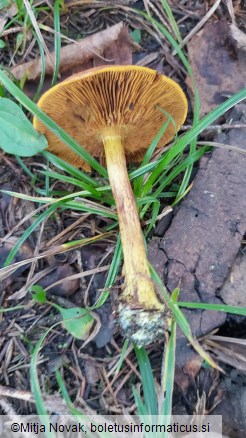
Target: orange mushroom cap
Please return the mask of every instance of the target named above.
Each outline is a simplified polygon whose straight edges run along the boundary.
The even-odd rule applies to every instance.
[[[181,88],[175,81],[148,68],[129,65],[131,66],[107,66],[97,67],[74,75],[49,90],[39,99],[38,106],[92,155],[104,160],[104,149],[102,139],[102,133],[105,128],[115,127],[115,131],[121,136],[125,150],[126,160],[134,162],[140,161],[150,143],[168,118],[161,110],[161,108],[172,117],[176,125],[176,130],[171,120],[170,121],[158,145],[162,146],[170,141],[183,123],[187,114],[187,100]],[[76,167],[80,167],[86,170],[90,170],[88,165],[42,123],[38,118],[34,117],[33,126],[40,132],[46,135],[49,145],[48,150]]]

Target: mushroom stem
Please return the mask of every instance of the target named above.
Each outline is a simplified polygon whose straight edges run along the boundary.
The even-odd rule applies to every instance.
[[[108,128],[103,131],[102,138],[104,145],[108,174],[113,195],[115,200],[118,216],[120,233],[124,259],[124,270],[125,284],[124,289],[120,297],[121,309],[127,308],[128,314],[130,309],[136,317],[136,311],[154,311],[163,312],[164,306],[157,297],[153,282],[151,279],[147,257],[137,209],[134,197],[128,176],[124,148],[121,135],[113,128]]]

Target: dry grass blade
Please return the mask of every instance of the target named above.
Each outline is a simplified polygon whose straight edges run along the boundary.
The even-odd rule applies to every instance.
[[[69,232],[74,230],[77,226],[82,224],[91,214],[92,213],[86,213],[80,217],[74,222],[63,230],[58,234],[51,239],[51,240],[46,243],[45,247],[48,248],[52,246],[55,242],[59,242],[61,245],[63,238],[65,238],[68,234]]]
[[[232,0],[226,0],[226,2],[227,8],[231,18],[233,26],[234,24],[235,26],[236,22],[234,10],[233,4]]]
[[[22,390],[18,390],[14,388],[2,386],[0,386],[0,397],[6,397],[20,400],[28,402],[35,404],[35,401],[31,392]],[[46,405],[47,409],[51,412],[57,411],[57,407],[59,406],[59,413],[64,415],[68,415],[68,411],[61,397],[57,395],[47,395],[49,396],[44,396],[44,398]]]
[[[246,340],[244,339],[235,338],[218,336],[219,335],[211,335],[204,339],[203,344],[206,349],[210,351],[212,355],[216,357],[216,359],[237,369],[241,371],[246,372]]]
[[[0,244],[2,245],[3,243],[8,241],[9,237],[11,237],[13,234],[15,232],[27,221],[37,214],[38,213],[49,206],[49,204],[43,204],[38,208],[32,211],[22,218],[4,237],[5,238],[0,239]],[[1,273],[1,269],[0,271]]]
[[[147,66],[149,65],[158,59],[159,53],[160,52],[153,52],[149,54],[148,54],[143,58],[136,62],[136,65],[143,66]]]
[[[207,13],[199,22],[189,33],[183,40],[181,44],[179,46],[180,49],[184,47],[191,38],[200,30],[213,14],[218,7],[221,2],[221,0],[216,0],[216,1],[209,11]],[[173,56],[177,54],[177,50],[173,50],[172,54]]]
[[[40,41],[41,42],[47,57],[48,57],[49,61],[53,64],[54,67],[54,62],[52,58],[48,48],[40,31],[39,27],[32,9],[30,4],[28,0],[24,0],[24,3],[29,16],[36,33]]]
[[[104,265],[106,266],[99,267],[92,269],[76,274],[70,276],[66,278],[66,281],[72,280],[76,279],[81,278],[92,275],[92,276],[99,273],[107,271],[110,267],[110,265]],[[45,289],[47,291],[58,285],[63,283],[65,279],[61,279],[54,283],[53,283]]]
[[[131,45],[132,43],[127,31],[127,27],[121,22],[113,26],[100,32],[93,34],[88,37],[65,46],[61,48],[60,73],[62,74],[72,69],[74,73],[79,66],[82,70],[81,66],[93,58],[102,57],[107,47],[111,46],[114,42],[120,38]],[[16,79],[20,80],[23,76],[26,73],[29,80],[35,80],[40,77],[42,70],[42,65],[41,58],[18,65],[10,70],[15,77]],[[46,54],[45,63],[45,71],[46,75],[52,75],[54,70],[55,51],[47,56]],[[113,58],[109,62],[114,63]]]
[[[72,247],[72,245],[67,246],[66,244],[62,245],[56,246],[42,253],[30,258],[13,264],[4,268],[0,269],[0,280],[4,280],[5,279],[10,275],[12,274],[20,267],[38,260],[47,257],[66,252],[71,250],[72,249],[80,248],[80,247],[103,238],[107,238],[112,236],[114,232],[109,232],[104,234],[100,234],[91,238],[86,239],[82,239],[79,243],[75,243]]]
[[[53,266],[49,266],[51,267],[46,268],[41,271],[36,273],[29,281],[26,281],[26,283],[23,287],[12,294],[6,299],[9,300],[18,300],[18,301],[26,295],[28,288],[34,284],[39,283],[40,279],[41,279],[52,272],[56,268]],[[67,281],[68,281],[67,277],[66,280]]]
[[[145,0],[145,7],[148,14],[149,15],[151,15],[150,10],[151,9],[158,19],[160,23],[167,27],[170,33],[172,32],[172,30],[169,23],[168,24],[168,20],[166,20],[166,18],[163,13],[162,13],[157,9],[157,5],[155,5],[153,1],[153,4],[151,0]]]
[[[238,152],[242,154],[246,154],[246,150],[239,147],[230,145],[228,144],[216,142],[212,142],[208,141],[207,142],[203,141],[198,141],[197,144],[209,146],[216,147],[229,150],[236,152]],[[232,127],[234,128],[233,125]]]

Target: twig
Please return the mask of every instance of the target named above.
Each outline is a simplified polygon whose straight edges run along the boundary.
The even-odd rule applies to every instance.
[[[242,154],[246,154],[246,150],[238,147],[236,146],[231,145],[217,142],[204,141],[200,141],[196,144],[204,145],[221,148],[224,149],[230,150],[236,152],[238,152]]]
[[[244,129],[246,128],[246,124],[224,124],[220,125],[212,125],[204,129],[204,131],[205,131],[212,130],[210,131],[219,130],[236,129]],[[187,126],[182,126],[180,129],[180,131],[187,131],[189,130],[194,126],[190,125],[185,125]]]

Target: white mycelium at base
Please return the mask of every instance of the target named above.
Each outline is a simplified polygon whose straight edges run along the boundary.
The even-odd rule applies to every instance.
[[[139,347],[142,347],[148,345],[157,340],[164,340],[164,331],[168,329],[168,320],[170,316],[162,310],[154,310],[132,309],[129,305],[124,303],[119,305],[119,322],[123,335],[128,338]]]

